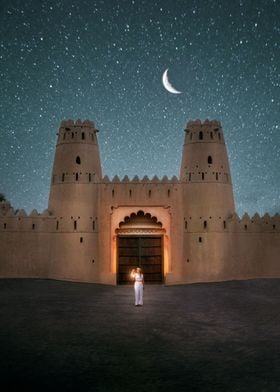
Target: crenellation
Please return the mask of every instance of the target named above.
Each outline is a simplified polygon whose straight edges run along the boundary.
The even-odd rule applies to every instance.
[[[36,209],[34,209],[30,212],[29,216],[32,217],[38,217],[40,215]]]
[[[246,222],[246,223],[251,221],[250,216],[249,217],[248,213],[244,213],[241,219],[241,221]]]
[[[251,221],[252,223],[257,222],[255,223],[260,222],[261,218],[259,214],[257,212],[252,216]]]
[[[212,132],[218,132],[222,130],[221,124],[217,121],[212,121],[206,120],[203,122],[199,121],[201,120],[197,120],[195,121],[189,121],[186,125],[185,131],[188,133],[192,133],[195,134],[200,132],[201,131],[206,134],[207,133]]]
[[[262,218],[264,220],[270,220],[271,218],[271,216],[267,213],[265,213]]]
[[[82,126],[82,122],[81,119],[77,119],[75,123],[76,128],[77,127],[81,127]]]
[[[95,129],[95,124],[93,121],[87,120],[82,121],[79,119],[74,122],[72,119],[67,119],[69,120],[63,120],[60,125],[60,128],[62,128],[66,130],[67,131],[71,131],[69,130],[76,128],[74,127],[79,127],[90,128]]]
[[[5,215],[9,212],[8,211],[12,209],[10,202],[6,200],[2,200],[0,203],[0,217],[1,215]]]
[[[120,179],[118,175],[115,175],[112,180],[112,183],[119,183],[120,181]]]
[[[70,128],[74,126],[74,121],[71,119],[67,119],[69,120],[62,120],[60,127],[66,128],[65,129],[69,127]]]
[[[141,182],[144,183],[150,183],[151,181],[147,175],[146,175],[142,178]]]
[[[230,220],[232,220],[234,222],[239,222],[240,220],[240,219],[239,215],[235,212],[234,213],[230,215]]]
[[[78,120],[75,123],[71,120],[66,120],[61,122],[61,123],[57,140],[57,147],[65,144],[70,145],[74,143],[85,144],[92,144],[97,146],[97,142],[96,133],[99,131],[95,127],[94,122],[87,120],[84,121]]]
[[[152,183],[156,184],[160,182],[160,181],[157,175],[155,175],[152,179]]]
[[[99,183],[108,184],[114,184],[114,185],[118,183],[129,184],[140,184],[144,185],[149,184],[176,184],[180,182],[177,176],[173,175],[170,179],[166,176],[161,177],[163,178],[159,178],[156,174],[151,180],[146,174],[141,180],[137,175],[130,179],[126,174],[121,180],[118,175],[115,175],[110,181],[110,179],[107,175],[101,179]],[[65,183],[66,181],[66,177],[69,173],[65,173]]]
[[[126,175],[125,175],[122,180],[121,182],[124,183],[129,183],[130,181],[129,177]]]
[[[90,128],[95,128],[95,126],[94,122],[87,119],[88,120],[85,120],[82,124],[82,126]]]
[[[27,214],[24,209],[21,209],[17,211],[16,216],[19,217],[27,217]]]
[[[13,209],[15,208],[10,208],[12,209],[9,209],[5,216],[10,217],[12,217],[16,215],[16,210]]]
[[[175,184],[176,182],[176,185],[179,181],[178,177],[174,175],[174,177],[173,175],[170,181],[171,183]]]
[[[240,219],[236,213],[229,221],[229,226],[233,232],[252,233],[260,233],[275,232],[279,231],[279,227],[280,225],[276,222],[275,218],[270,216],[269,214],[265,214],[264,216],[260,217],[258,213],[255,213],[251,218],[246,212]]]
[[[110,180],[108,176],[106,175],[105,175],[102,180],[102,182],[107,184],[108,182],[109,184]]]

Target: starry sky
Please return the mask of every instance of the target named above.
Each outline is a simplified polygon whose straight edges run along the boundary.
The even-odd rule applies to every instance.
[[[56,140],[56,133],[61,121],[68,118],[93,120],[100,131],[98,135],[104,175],[112,176],[168,176],[179,175],[185,124],[191,119],[216,119],[222,122],[230,161],[237,214],[242,215],[247,211],[249,215],[280,212],[280,164],[279,83],[280,2],[275,0],[142,0],[56,1],[40,0],[0,0],[0,110],[1,120],[0,143],[0,189],[15,208],[25,208],[28,213],[35,207],[41,213],[47,206],[50,180]],[[183,92],[179,96],[164,90],[161,79],[165,68],[169,68],[169,79],[175,88]]]

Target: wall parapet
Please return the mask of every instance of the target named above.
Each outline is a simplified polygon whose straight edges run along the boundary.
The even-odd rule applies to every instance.
[[[250,217],[246,212],[241,218],[235,213],[229,216],[189,216],[184,218],[184,231],[187,232],[199,233],[216,232],[226,232],[230,233],[234,232],[245,233],[280,233],[280,217],[278,213],[273,216],[266,214],[262,217],[257,214],[250,218]]]
[[[280,217],[278,213],[272,216],[271,217],[269,213],[265,213],[262,217],[257,213],[256,213],[250,217],[248,213],[244,213],[241,218],[235,213],[229,220],[230,226],[236,230],[244,232],[280,232]]]
[[[126,174],[122,179],[117,175],[115,175],[110,181],[110,179],[106,174],[100,181],[101,183],[110,184],[122,183],[123,184],[148,184],[146,183],[153,184],[176,184],[180,181],[176,175],[171,178],[166,177],[168,176],[164,176],[161,178],[155,175],[153,178],[149,178],[146,174],[141,180],[137,175],[130,179]]]
[[[0,232],[29,232],[34,234],[39,232],[58,233],[98,233],[98,218],[94,216],[74,216],[60,217],[52,215],[46,209],[41,215],[34,209],[28,216],[24,210],[18,210],[20,211],[15,211],[13,215],[0,216]]]

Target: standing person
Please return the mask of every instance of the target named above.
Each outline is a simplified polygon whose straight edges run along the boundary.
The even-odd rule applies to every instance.
[[[134,280],[135,301],[135,306],[142,306],[143,304],[143,295],[144,281],[144,277],[141,268],[137,267],[136,270],[134,268],[131,272],[131,276]]]

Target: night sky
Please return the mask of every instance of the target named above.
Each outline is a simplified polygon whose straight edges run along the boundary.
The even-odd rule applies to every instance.
[[[50,179],[58,127],[63,119],[92,119],[100,131],[98,135],[104,174],[112,178],[115,174],[144,177],[179,175],[185,124],[190,120],[218,119],[222,123],[230,161],[237,213],[280,213],[280,164],[279,83],[280,2],[275,0],[216,1],[212,0],[142,0],[90,1],[0,0],[0,71],[1,75],[0,98],[1,132],[0,189],[15,208],[25,208],[28,213],[35,207],[40,213],[47,207]],[[169,68],[169,81],[183,94],[175,95],[164,89],[161,79],[165,68]]]

